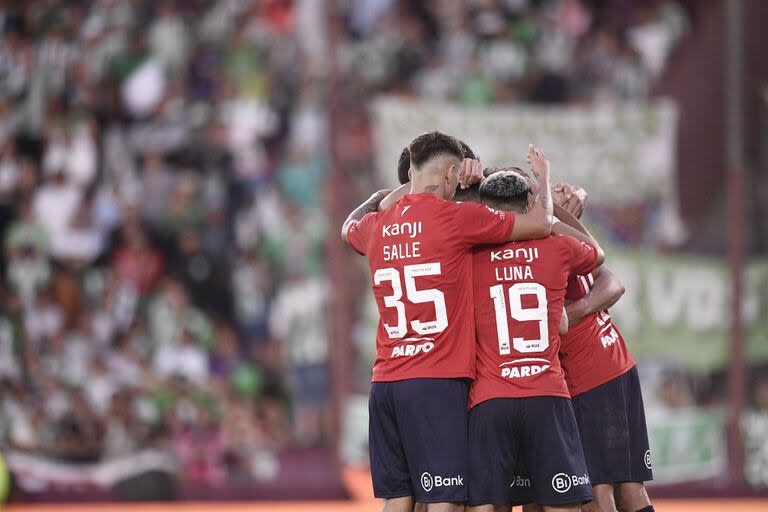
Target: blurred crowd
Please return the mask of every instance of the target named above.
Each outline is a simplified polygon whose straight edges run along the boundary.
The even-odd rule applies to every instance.
[[[553,103],[646,99],[689,22],[675,1],[491,0],[413,2],[389,0],[330,1],[343,14],[339,23],[325,26],[321,2],[312,0],[28,0],[0,0],[0,229],[3,235],[0,327],[0,445],[73,462],[114,458],[148,447],[171,451],[179,458],[186,478],[211,482],[234,478],[268,477],[274,469],[273,455],[286,446],[323,444],[328,438],[328,282],[323,268],[326,233],[336,233],[324,210],[330,143],[337,147],[351,200],[372,188],[373,144],[366,105],[373,94],[386,93],[452,100],[471,105],[518,101]],[[329,59],[326,28],[337,42],[341,92],[333,137],[329,137],[327,104]]]

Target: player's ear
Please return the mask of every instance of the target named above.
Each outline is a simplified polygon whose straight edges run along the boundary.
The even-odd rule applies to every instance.
[[[413,168],[409,167],[408,172],[408,177],[410,182],[412,182],[413,181],[412,176],[412,169]]]
[[[524,213],[528,213],[527,212],[534,204],[536,200],[536,195],[534,195],[532,191],[529,190],[527,200],[525,211]]]

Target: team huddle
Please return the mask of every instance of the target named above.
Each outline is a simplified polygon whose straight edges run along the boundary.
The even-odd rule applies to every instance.
[[[530,145],[527,157],[533,177],[516,167],[484,170],[468,145],[441,132],[428,132],[414,139],[402,152],[397,170],[401,188],[379,191],[349,215],[341,236],[369,261],[373,291],[380,315],[369,405],[371,470],[375,495],[384,499],[384,511],[439,510],[507,511],[519,504],[526,510],[653,511],[643,483],[653,479],[641,392],[635,363],[607,310],[622,296],[623,285],[603,264],[604,250],[579,220],[584,205],[585,191],[564,183],[551,187],[549,162],[540,150]]]

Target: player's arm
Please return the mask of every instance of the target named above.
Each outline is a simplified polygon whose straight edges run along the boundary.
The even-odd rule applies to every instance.
[[[582,223],[571,213],[559,205],[554,205],[554,212],[555,216],[560,222],[555,223],[552,229],[552,234],[569,235],[583,242],[588,243],[594,247],[597,255],[597,259],[595,267],[602,265],[605,260],[605,254],[602,248],[598,242]]]
[[[596,312],[606,310],[615,304],[624,293],[625,288],[621,280],[611,271],[607,267],[603,266],[593,272],[594,283],[589,292],[581,298],[567,305],[566,308],[567,317],[570,324],[575,324],[585,317]]]
[[[510,241],[544,238],[551,234],[554,220],[553,213],[553,205],[550,187],[550,163],[545,154],[531,143],[529,146],[527,158],[538,185],[539,194],[536,200],[525,214],[516,214],[515,222],[509,238]]]
[[[350,227],[356,222],[360,220],[369,213],[376,212],[381,201],[392,191],[389,189],[384,189],[376,192],[367,200],[350,213],[343,225],[341,231],[342,239],[349,244],[348,235]]]
[[[407,182],[396,189],[390,192],[382,199],[378,205],[378,211],[382,211],[386,210],[395,204],[400,198],[408,193],[411,187],[411,183]]]
[[[559,329],[559,334],[562,336],[566,335],[568,331],[569,327],[569,320],[566,308],[564,306]]]

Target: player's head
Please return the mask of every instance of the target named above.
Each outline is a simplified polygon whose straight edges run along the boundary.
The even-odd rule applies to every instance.
[[[454,195],[452,199],[455,202],[471,202],[480,203],[479,189],[480,183],[475,183],[477,184],[472,185],[465,189],[458,187],[457,188]]]
[[[456,191],[461,161],[465,158],[460,144],[455,138],[437,131],[430,131],[415,138],[409,145],[410,160],[409,177],[414,189],[419,190],[424,190],[426,185],[430,187],[436,186],[435,193],[446,199],[451,199]]]
[[[527,210],[530,191],[530,186],[524,175],[513,167],[509,167],[493,171],[480,185],[479,191],[480,201],[484,204],[500,210],[512,211],[519,213],[523,213]]]
[[[398,180],[401,185],[410,181],[409,175],[409,171],[411,163],[409,148],[407,145],[401,152],[398,162],[397,170],[398,176]],[[460,140],[457,140],[463,152],[464,158],[477,159],[476,155],[470,147],[464,142]],[[458,189],[457,194],[460,192]],[[458,200],[455,197],[454,200]]]

